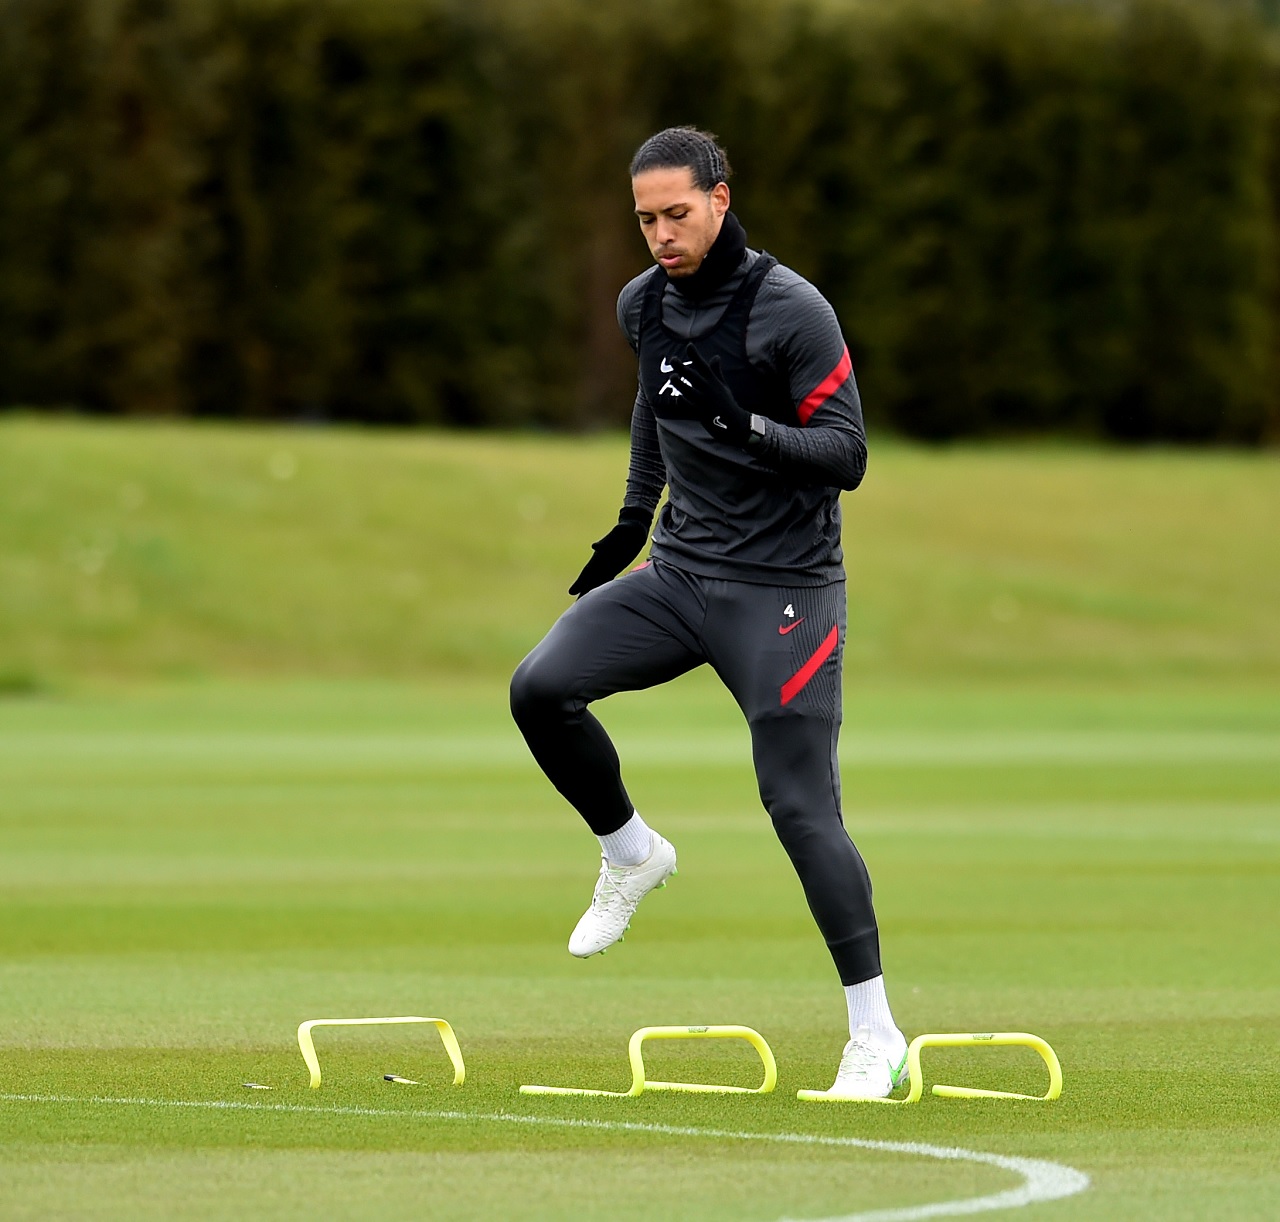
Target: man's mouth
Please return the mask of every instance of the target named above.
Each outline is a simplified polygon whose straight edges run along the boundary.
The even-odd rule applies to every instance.
[[[665,267],[672,267],[676,265],[683,259],[683,253],[672,253],[668,252],[657,256],[658,262]]]

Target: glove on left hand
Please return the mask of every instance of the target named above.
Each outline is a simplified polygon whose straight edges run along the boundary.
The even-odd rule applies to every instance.
[[[601,539],[592,544],[593,554],[569,589],[568,594],[579,597],[611,580],[638,556],[648,540],[652,513],[633,507],[624,507],[620,513],[619,522]]]
[[[683,396],[711,437],[738,446],[746,446],[751,434],[751,415],[738,405],[723,375],[720,358],[716,355],[709,364],[690,343],[686,348],[686,361],[681,378]]]

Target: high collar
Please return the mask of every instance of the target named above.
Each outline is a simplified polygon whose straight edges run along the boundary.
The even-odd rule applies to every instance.
[[[723,219],[720,231],[697,270],[689,276],[670,278],[670,283],[682,296],[694,300],[706,299],[731,277],[741,264],[746,251],[747,240],[745,231],[732,211],[727,211]]]

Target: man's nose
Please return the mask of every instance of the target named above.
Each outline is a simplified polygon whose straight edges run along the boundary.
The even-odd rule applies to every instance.
[[[669,222],[659,219],[656,228],[656,237],[657,243],[661,246],[674,241],[675,237],[675,227]]]

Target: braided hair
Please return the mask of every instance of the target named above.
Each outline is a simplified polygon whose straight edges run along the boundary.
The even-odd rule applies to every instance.
[[[718,143],[714,134],[689,126],[678,126],[665,129],[648,138],[635,153],[630,165],[630,176],[633,178],[647,170],[689,168],[692,174],[695,186],[702,191],[710,193],[719,182],[727,182],[732,172],[726,153]]]

